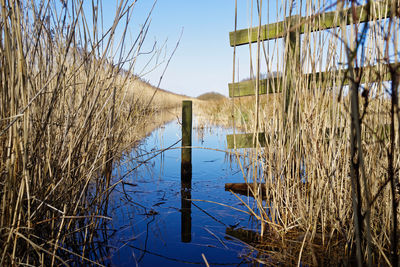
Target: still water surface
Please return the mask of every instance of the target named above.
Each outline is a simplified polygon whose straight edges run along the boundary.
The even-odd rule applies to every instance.
[[[124,178],[111,195],[108,215],[114,219],[108,227],[115,230],[107,242],[111,248],[108,264],[115,266],[177,266],[204,265],[203,254],[211,266],[221,265],[226,266],[245,266],[249,264],[243,255],[247,255],[249,251],[246,246],[237,240],[230,238],[226,233],[227,229],[254,229],[258,226],[249,215],[211,202],[216,202],[246,210],[245,206],[231,193],[224,190],[224,183],[243,182],[243,175],[238,164],[230,158],[228,153],[211,149],[226,150],[226,135],[229,131],[220,127],[213,126],[206,129],[202,128],[194,129],[192,143],[194,147],[203,147],[192,149],[192,180],[188,177],[181,181],[180,141],[171,149],[157,155],[157,152],[179,141],[181,129],[177,121],[173,121],[156,130],[143,140],[143,144],[129,155],[135,160],[129,161],[129,157],[122,160],[121,165],[115,171],[116,179]],[[241,198],[252,206],[251,200],[246,197]],[[143,165],[130,172],[139,162]]]

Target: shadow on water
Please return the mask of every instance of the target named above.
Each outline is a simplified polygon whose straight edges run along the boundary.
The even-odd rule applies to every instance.
[[[226,150],[225,137],[228,131],[220,127],[194,127],[193,150],[181,151],[180,144],[180,125],[175,120],[156,130],[143,141],[141,146],[122,159],[120,164],[113,172],[115,187],[110,196],[106,214],[113,219],[102,224],[97,238],[107,255],[104,264],[114,266],[173,266],[204,265],[203,254],[211,266],[240,266],[257,265],[247,260],[252,251],[234,234],[234,230],[243,229],[259,229],[258,221],[240,210],[246,211],[245,205],[236,197],[224,188],[225,183],[244,181],[240,167],[229,153],[217,150]],[[181,154],[192,152],[192,163],[181,163]],[[250,206],[254,205],[251,198],[243,197],[243,201]]]

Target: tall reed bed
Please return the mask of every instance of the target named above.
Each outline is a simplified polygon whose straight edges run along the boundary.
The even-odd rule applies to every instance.
[[[369,8],[363,10],[370,19],[370,23],[359,23],[355,10],[359,3],[353,2],[276,1],[276,20],[283,20],[285,16],[298,14],[308,18],[308,22],[289,25],[292,30],[303,26],[306,30],[296,44],[295,53],[300,53],[300,64],[287,64],[290,55],[289,36],[283,38],[287,42],[259,40],[256,47],[249,45],[250,56],[253,60],[254,77],[255,83],[259,82],[260,73],[276,71],[285,73],[282,78],[269,85],[276,93],[280,87],[291,89],[276,94],[263,104],[257,94],[253,99],[254,120],[250,122],[252,132],[266,132],[266,147],[257,146],[248,154],[255,174],[251,181],[258,205],[252,210],[260,222],[261,234],[267,239],[272,236],[281,240],[293,238],[298,246],[294,256],[275,255],[278,261],[286,261],[296,264],[304,263],[317,264],[304,255],[318,245],[322,250],[322,260],[332,258],[334,247],[341,257],[335,260],[348,260],[354,257],[359,266],[379,264],[398,266],[399,244],[399,183],[400,169],[399,152],[400,116],[398,102],[399,78],[399,1],[391,1],[379,6],[373,1],[364,2]],[[334,21],[341,22],[339,27],[324,31],[312,31],[312,25],[322,25],[324,17],[317,14],[336,10]],[[267,4],[261,0],[253,3],[258,8],[257,25],[275,22],[266,20],[265,8]],[[322,71],[332,71],[325,80],[318,80],[316,73]],[[376,20],[386,9],[390,10],[389,17],[383,20]],[[276,54],[265,53],[274,45]],[[237,106],[239,99],[232,99],[232,106]],[[344,8],[350,8],[355,12],[343,13]],[[368,66],[378,66],[373,69],[359,69]],[[261,192],[261,184],[265,184],[265,192]],[[351,21],[355,23],[346,27],[346,22]],[[387,83],[383,78],[391,74]],[[283,58],[272,60],[280,54]],[[262,195],[266,196],[267,201],[263,202]],[[235,48],[235,55],[241,51]]]
[[[252,130],[252,123],[255,119],[254,101],[254,97],[250,96],[248,97],[242,97],[237,99],[236,98],[232,106],[232,102],[227,98],[213,99],[203,100],[195,102],[195,110],[198,114],[195,115],[202,117],[206,121],[205,123],[209,122],[226,127],[232,127],[233,119],[237,129],[242,131],[247,132]],[[280,95],[260,95],[260,107],[266,107],[271,102],[273,98],[280,98]],[[268,114],[272,113],[272,108],[267,108],[262,110]]]
[[[132,145],[139,138],[134,128],[143,123],[155,107],[148,101],[143,101],[136,92],[139,86],[145,86],[135,76],[131,75],[149,27],[149,19],[145,21],[130,47],[125,47],[128,29],[136,1],[118,1],[113,22],[109,28],[105,28],[101,1],[84,2],[79,0],[65,1],[24,1],[2,0],[0,18],[0,64],[1,68],[0,119],[0,265],[39,265],[46,266],[63,264],[68,265],[72,260],[91,265],[102,261],[107,256],[100,244],[89,243],[99,234],[96,230],[107,218],[107,203],[113,162],[122,150]]]

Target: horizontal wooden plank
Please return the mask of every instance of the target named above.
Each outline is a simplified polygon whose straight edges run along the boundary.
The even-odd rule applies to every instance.
[[[256,80],[247,80],[247,81],[243,81],[238,83],[232,83],[228,84],[229,90],[229,96],[231,97],[235,97],[255,95]],[[269,93],[280,92],[282,91],[281,84],[281,77],[275,77],[277,78],[273,78],[260,80],[259,93],[260,94],[265,94]]]
[[[226,135],[227,141],[228,149],[247,148],[255,148],[255,144],[253,143],[253,139],[254,133],[248,133],[244,134],[235,134],[236,142],[236,147],[234,144],[234,135]],[[390,124],[384,123],[385,124],[375,125],[371,130],[364,129],[362,133],[368,134],[370,138],[381,140],[387,139],[390,133]],[[265,147],[267,138],[271,138],[270,136],[266,136],[265,133],[259,133],[259,139],[261,147]],[[341,138],[345,131],[345,127],[338,127],[334,129],[334,136]],[[231,183],[226,189],[233,190],[234,192],[238,191],[241,185],[231,186]],[[327,128],[325,131],[325,137],[329,139],[331,134],[331,129]]]
[[[309,31],[319,31],[339,27],[341,22],[341,18],[346,18],[346,24],[348,25],[352,23],[352,8],[348,8],[343,10],[341,17],[335,20],[335,18],[337,11],[316,14],[315,16],[298,18],[298,16],[287,17],[285,21],[278,22],[261,26],[261,34],[260,39],[264,41],[284,37],[287,33],[285,25],[290,22],[291,31],[298,30],[302,33]],[[237,30],[229,33],[230,41],[230,46],[237,46],[257,42],[258,27],[253,27],[253,28]],[[382,2],[375,2],[371,4],[373,19],[383,19],[388,17],[390,13],[390,9],[386,7],[388,3]],[[366,6],[356,6],[356,13],[359,23],[366,22],[371,19],[367,18]]]
[[[335,70],[333,71],[323,72],[304,74],[302,78],[310,83],[314,82],[319,84],[316,84],[325,88],[333,85],[333,80],[335,79],[338,81],[343,82],[343,85],[350,85],[349,73],[344,70]],[[360,83],[363,84],[363,83],[380,82],[391,80],[391,76],[387,65],[376,65],[374,66],[369,66],[361,68],[354,68],[354,73],[356,78],[361,75]],[[397,64],[391,64],[394,68]],[[337,84],[338,87],[341,84]]]
[[[250,39],[252,43],[257,41],[258,27],[253,27],[251,28],[238,30],[229,33],[230,45],[231,47],[236,46],[244,45],[245,44],[249,44]],[[273,23],[261,26],[260,40],[269,40],[277,38],[283,37],[285,33],[285,24],[284,20],[279,22]]]
[[[228,149],[241,148],[250,148],[255,147],[255,143],[253,143],[253,139],[254,135],[253,133],[249,133],[247,134],[242,134],[228,135],[226,136]],[[265,133],[259,133],[258,136],[260,146],[264,147],[266,144]]]
[[[389,69],[386,65],[377,65],[375,66],[370,66],[362,68],[356,68],[355,71],[356,77],[362,70],[361,83],[385,81],[391,80],[391,75]],[[304,81],[307,81],[310,85],[314,82],[322,88],[333,86],[333,78],[337,78],[337,81],[342,81],[346,71],[344,70],[335,70],[337,71],[322,72],[305,74],[300,78]],[[255,95],[255,79],[241,82],[228,84],[230,97],[238,97]],[[259,94],[264,94],[278,92],[282,92],[282,76],[260,80]],[[394,63],[389,65],[397,69],[398,75],[400,75],[400,63]],[[347,85],[351,83],[347,77],[342,84]],[[340,84],[335,85],[340,87]]]

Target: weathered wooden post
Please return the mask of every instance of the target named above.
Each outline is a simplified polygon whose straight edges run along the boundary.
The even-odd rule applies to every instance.
[[[191,156],[192,152],[191,146],[192,144],[192,101],[182,101],[182,138],[181,161],[181,241],[186,243],[191,242],[191,199],[192,164]]]
[[[287,33],[287,37],[286,41],[288,41],[286,53],[286,65],[285,69],[286,85],[286,90],[284,90],[284,102],[284,122],[288,119],[287,117],[290,105],[293,101],[297,101],[294,98],[294,91],[296,84],[296,79],[301,72],[300,57],[300,18],[302,18],[298,15],[292,15],[294,16],[287,17],[285,21],[285,28]],[[293,115],[293,123],[296,124],[298,112],[296,102],[295,105],[295,109]]]
[[[190,146],[192,145],[192,101],[186,100],[182,102],[182,148],[181,159],[182,165],[189,165],[189,163],[191,167],[191,150]]]

